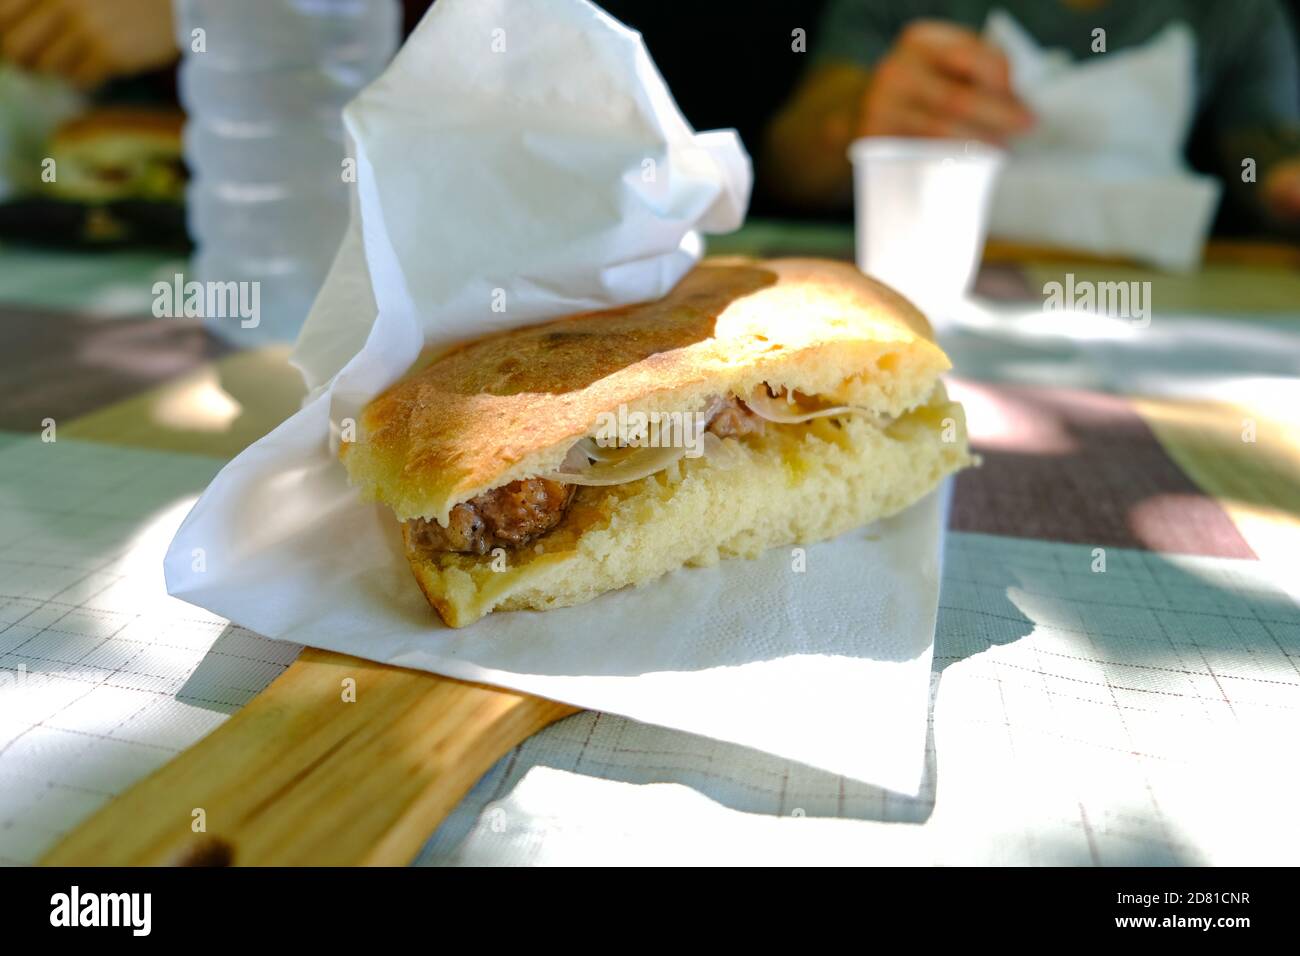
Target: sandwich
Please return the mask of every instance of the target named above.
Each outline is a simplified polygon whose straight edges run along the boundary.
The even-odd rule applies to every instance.
[[[104,203],[124,200],[181,201],[187,179],[182,153],[183,116],[175,111],[117,107],[98,109],[75,118],[58,129],[52,137],[49,147],[50,156],[55,162],[55,175],[48,185],[53,195],[64,200],[93,203]]]
[[[756,556],[766,549],[822,540],[901,511],[970,461],[962,408],[948,400],[939,376],[951,366],[922,315],[901,296],[847,264],[807,259],[706,259],[660,300],[563,318],[478,339],[432,358],[366,405],[338,451],[354,486],[393,511],[415,581],[446,624],[460,628],[495,610],[544,609],[580,604],[617,588],[644,585],[676,569]]]

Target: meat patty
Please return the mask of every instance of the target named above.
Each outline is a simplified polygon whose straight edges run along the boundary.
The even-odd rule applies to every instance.
[[[414,544],[422,550],[485,554],[497,547],[516,549],[554,528],[561,520],[576,491],[576,486],[543,478],[517,480],[452,507],[447,528],[426,519],[413,519],[407,523]]]
[[[706,428],[720,438],[737,437],[752,434],[762,434],[764,427],[764,419],[757,415],[737,397],[731,395],[726,403],[712,418]]]

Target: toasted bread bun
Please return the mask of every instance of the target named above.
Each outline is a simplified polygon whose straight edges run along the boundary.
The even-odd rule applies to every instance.
[[[561,524],[530,547],[496,557],[420,552],[402,526],[409,564],[424,594],[448,626],[464,627],[492,610],[545,609],[583,603],[609,590],[645,583],[677,568],[715,564],[720,558],[756,556],[768,547],[818,541],[902,510],[936,486],[943,477],[969,463],[963,411],[936,386],[929,402],[882,429],[862,418],[819,419],[804,425],[770,427],[763,436],[725,439],[727,454],[680,460],[662,472],[622,486],[582,488]]]
[[[599,414],[625,406],[629,412],[687,412],[703,409],[714,395],[747,395],[764,384],[865,407],[895,417],[926,402],[949,362],[932,340],[926,319],[902,297],[843,262],[788,259],[772,261],[714,260],[701,264],[661,300],[566,318],[484,338],[442,356],[379,396],[363,411],[354,441],[342,445],[341,454],[351,479],[366,495],[388,504],[400,519],[424,517],[446,524],[452,506],[516,479],[555,472],[576,440],[594,433]]]

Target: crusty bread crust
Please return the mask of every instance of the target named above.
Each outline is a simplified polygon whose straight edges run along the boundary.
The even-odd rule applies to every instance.
[[[353,483],[366,495],[388,504],[400,519],[424,517],[445,523],[452,506],[515,479],[556,471],[575,440],[594,433],[599,414],[626,406],[629,412],[694,412],[719,395],[747,395],[764,383],[860,405],[894,417],[923,404],[950,363],[931,339],[927,320],[901,296],[844,263],[804,259],[758,260],[706,260],[661,300],[565,318],[480,339],[441,356],[373,400],[361,415],[355,439],[339,451]]]

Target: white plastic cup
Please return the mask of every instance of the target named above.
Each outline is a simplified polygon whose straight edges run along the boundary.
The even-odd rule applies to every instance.
[[[943,325],[951,310],[971,289],[982,252],[993,191],[1006,154],[1001,150],[976,141],[882,137],[865,137],[852,142],[849,152],[854,171],[857,265],[865,273],[896,289],[927,313],[935,327]]]

